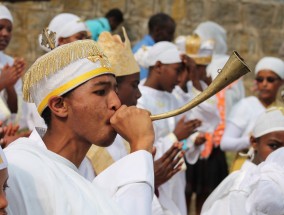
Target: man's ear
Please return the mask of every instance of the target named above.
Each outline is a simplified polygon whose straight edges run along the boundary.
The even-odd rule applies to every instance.
[[[53,114],[59,117],[67,117],[68,113],[68,105],[63,97],[60,96],[56,96],[49,99],[48,106]]]
[[[161,74],[163,72],[161,71],[162,63],[159,61],[157,61],[154,66],[154,70],[157,74]]]
[[[250,139],[250,143],[251,145],[254,149],[256,152],[258,149],[258,143],[255,137],[253,136],[251,136]]]

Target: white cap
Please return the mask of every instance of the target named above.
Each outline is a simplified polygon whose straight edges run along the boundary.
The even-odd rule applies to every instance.
[[[248,213],[254,215],[277,215],[284,214],[284,203],[283,199],[284,193],[284,158],[284,146],[275,151],[270,154],[265,161],[259,164],[250,181],[249,187],[251,188],[251,191],[246,202],[246,209]]]
[[[257,138],[269,133],[277,131],[284,131],[284,116],[282,111],[281,108],[273,107],[266,110],[266,111],[259,116],[255,123],[255,125],[253,129],[252,134],[255,138]]]
[[[54,17],[51,21],[48,27],[49,30],[56,33],[55,44],[56,48],[58,45],[58,39],[62,37],[62,38],[66,38],[83,31],[87,31],[87,28],[85,24],[81,19],[79,16],[69,13],[61,13]],[[41,39],[42,37],[40,33],[39,37],[40,47],[46,51],[51,51],[41,45]]]
[[[79,40],[58,47],[37,59],[35,63],[31,66],[24,76],[23,87],[23,94],[25,101],[35,103],[40,114],[42,114],[43,110],[47,107],[49,99],[55,96],[63,95],[83,83],[97,76],[105,74],[114,74],[114,73],[108,60],[95,41],[91,40]]]
[[[281,59],[274,57],[263,57],[257,64],[255,70],[255,74],[257,75],[259,71],[264,70],[270,70],[277,74],[281,79],[284,79],[284,63]]]
[[[0,19],[6,19],[12,22],[13,24],[13,18],[10,12],[6,6],[5,6],[0,3]]]
[[[173,43],[165,41],[163,41],[157,43],[150,47],[146,47],[144,46],[139,49],[135,55],[135,59],[136,59],[139,65],[145,68],[149,68],[149,67],[153,66],[159,61],[164,64],[168,64],[181,63],[182,61],[180,56],[180,52],[178,51],[177,46]]]

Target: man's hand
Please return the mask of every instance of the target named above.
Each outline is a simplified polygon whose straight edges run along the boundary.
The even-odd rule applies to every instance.
[[[201,125],[201,121],[197,119],[186,121],[185,116],[183,116],[179,121],[177,124],[175,129],[173,133],[174,133],[179,141],[185,139],[195,132],[196,132],[196,128],[197,128]]]
[[[195,146],[199,146],[205,143],[206,141],[205,133],[199,133],[195,140],[194,144]]]
[[[181,167],[183,163],[181,160],[182,159],[184,155],[184,151],[182,151],[182,143],[178,142],[174,143],[170,149],[168,149],[166,153],[159,159],[155,161],[154,162],[154,166],[155,184],[155,188],[156,188],[167,181],[168,180],[174,175],[181,170]]]
[[[152,149],[154,141],[154,131],[152,122],[150,118],[150,114],[148,111],[133,106],[127,107],[126,105],[122,105],[115,113],[111,118],[110,122],[112,126],[125,140],[129,142],[132,153],[139,150],[145,150],[152,153]]]

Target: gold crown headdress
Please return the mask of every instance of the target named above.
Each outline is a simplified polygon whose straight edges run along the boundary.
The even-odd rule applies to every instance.
[[[23,95],[25,100],[29,102],[34,102],[38,108],[40,115],[47,105],[50,98],[56,95],[61,95],[67,92],[94,77],[104,74],[114,74],[111,68],[111,66],[107,58],[100,48],[98,47],[96,42],[91,40],[81,40],[60,46],[39,58],[35,62],[26,73],[23,80]],[[50,45],[47,46],[52,47],[52,37],[48,37],[53,34],[46,34],[47,38],[45,41]]]
[[[120,36],[118,35],[113,35],[113,36],[108,32],[102,32],[100,35],[98,39],[98,44],[102,49],[103,51],[107,56],[115,72],[117,77],[120,76],[124,76],[129,75],[140,72],[140,69],[135,59],[131,49],[131,45],[127,35],[124,27],[122,27],[123,32],[125,40],[123,44]]]
[[[186,54],[193,58],[197,65],[208,65],[211,61],[214,48],[214,42],[213,40],[209,40],[203,41],[201,39],[197,34],[193,34],[185,37],[185,48]]]

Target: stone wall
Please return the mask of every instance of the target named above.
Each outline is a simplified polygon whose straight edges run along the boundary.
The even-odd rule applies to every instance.
[[[147,22],[149,17],[153,14],[159,12],[164,12],[170,15],[176,20],[177,24],[176,36],[191,33],[194,28],[202,21],[211,20],[223,25],[228,34],[228,39],[229,53],[233,50],[237,50],[245,59],[252,70],[256,61],[261,57],[265,55],[279,56],[278,52],[284,37],[284,0],[147,0],[52,0],[43,2],[29,1],[14,3],[4,2],[12,12],[15,20],[13,38],[8,48],[7,53],[16,56],[24,56],[30,65],[39,55],[43,54],[38,45],[38,35],[42,28],[47,26],[52,17],[61,12],[69,12],[74,13],[86,19],[103,16],[110,9],[116,7],[120,8],[125,14],[125,20],[124,24],[133,43],[140,39],[147,31]],[[253,77],[251,73],[247,78]]]

